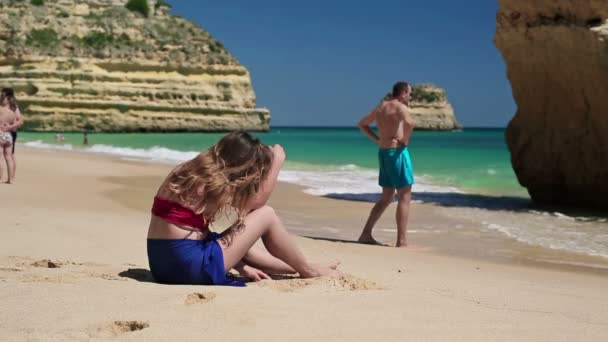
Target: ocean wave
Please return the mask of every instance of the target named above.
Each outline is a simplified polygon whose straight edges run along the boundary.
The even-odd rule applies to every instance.
[[[158,162],[179,163],[193,158],[199,153],[192,151],[179,151],[160,146],[154,146],[150,148],[138,148],[118,147],[110,145],[97,144],[87,147],[75,147],[70,144],[53,144],[37,140],[24,143],[25,147],[44,149],[68,151],[74,151],[116,156],[123,159],[134,160],[145,160]]]
[[[382,190],[377,183],[377,171],[366,169],[354,164],[336,165],[335,166],[306,164],[297,162],[293,163],[287,162],[279,177],[280,181],[291,183],[303,186],[306,193],[317,196],[324,196],[350,200],[369,201],[375,201],[379,199]],[[84,152],[116,156],[123,159],[173,163],[179,163],[193,158],[200,152],[192,151],[180,151],[160,146],[145,148],[115,147],[111,145],[97,144],[87,147],[75,147],[70,144],[62,144],[48,143],[38,140],[24,143],[26,147],[45,149]],[[454,187],[440,186],[427,181],[424,176],[416,179],[417,183],[413,187],[413,192],[420,193],[460,193],[461,191]]]
[[[510,224],[503,223],[501,224],[484,222],[485,229],[496,231],[518,241],[529,245],[538,246],[555,250],[561,250],[586,255],[608,258],[608,234],[599,232],[591,226],[580,224],[557,224],[546,219],[536,222],[519,217],[519,218]]]

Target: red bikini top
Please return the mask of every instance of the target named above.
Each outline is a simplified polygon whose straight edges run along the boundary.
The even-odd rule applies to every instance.
[[[170,223],[178,225],[183,225],[202,230],[208,229],[208,224],[202,215],[197,214],[192,210],[183,206],[176,202],[172,201],[156,196],[151,210],[152,214]]]

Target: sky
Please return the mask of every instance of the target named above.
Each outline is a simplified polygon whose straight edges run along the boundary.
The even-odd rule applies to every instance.
[[[413,83],[433,83],[445,89],[459,121],[465,127],[505,127],[516,110],[503,60],[493,43],[497,0],[478,0],[458,1],[448,0],[402,1],[313,0],[299,1],[257,0],[168,0],[173,7],[172,13],[196,22],[224,45],[250,72],[259,107],[271,109],[271,126],[355,126],[361,117],[370,111],[397,81],[404,80]]]

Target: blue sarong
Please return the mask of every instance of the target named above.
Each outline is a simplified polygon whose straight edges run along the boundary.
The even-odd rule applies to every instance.
[[[171,284],[223,285],[234,286],[246,286],[243,282],[229,280],[226,276],[226,271],[224,267],[223,252],[217,240],[221,236],[211,231],[205,240],[173,239],[147,239],[147,250],[150,270],[155,280],[160,283]]]

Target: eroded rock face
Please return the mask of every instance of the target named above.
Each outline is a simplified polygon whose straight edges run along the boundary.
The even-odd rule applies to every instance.
[[[432,84],[420,84],[414,86],[414,96],[410,105],[411,113],[415,123],[415,130],[450,130],[461,129],[462,127],[458,122],[455,116],[453,108],[447,97],[445,90]]]
[[[269,110],[257,107],[249,73],[220,43],[195,24],[181,18],[168,15],[168,8],[164,6],[155,7],[156,1],[149,0],[150,10],[148,17],[125,9],[126,0],[69,0],[47,1],[41,6],[32,6],[30,1],[0,0],[0,86],[16,88],[21,111],[28,117],[24,129],[43,131],[77,131],[86,130],[111,132],[140,131],[223,131],[236,129],[268,130],[270,118]]]
[[[499,0],[500,9],[497,15],[496,45],[504,57],[518,110],[507,129],[506,140],[510,150],[513,167],[521,184],[527,188],[533,200],[540,203],[554,203],[608,209],[608,0]]]

